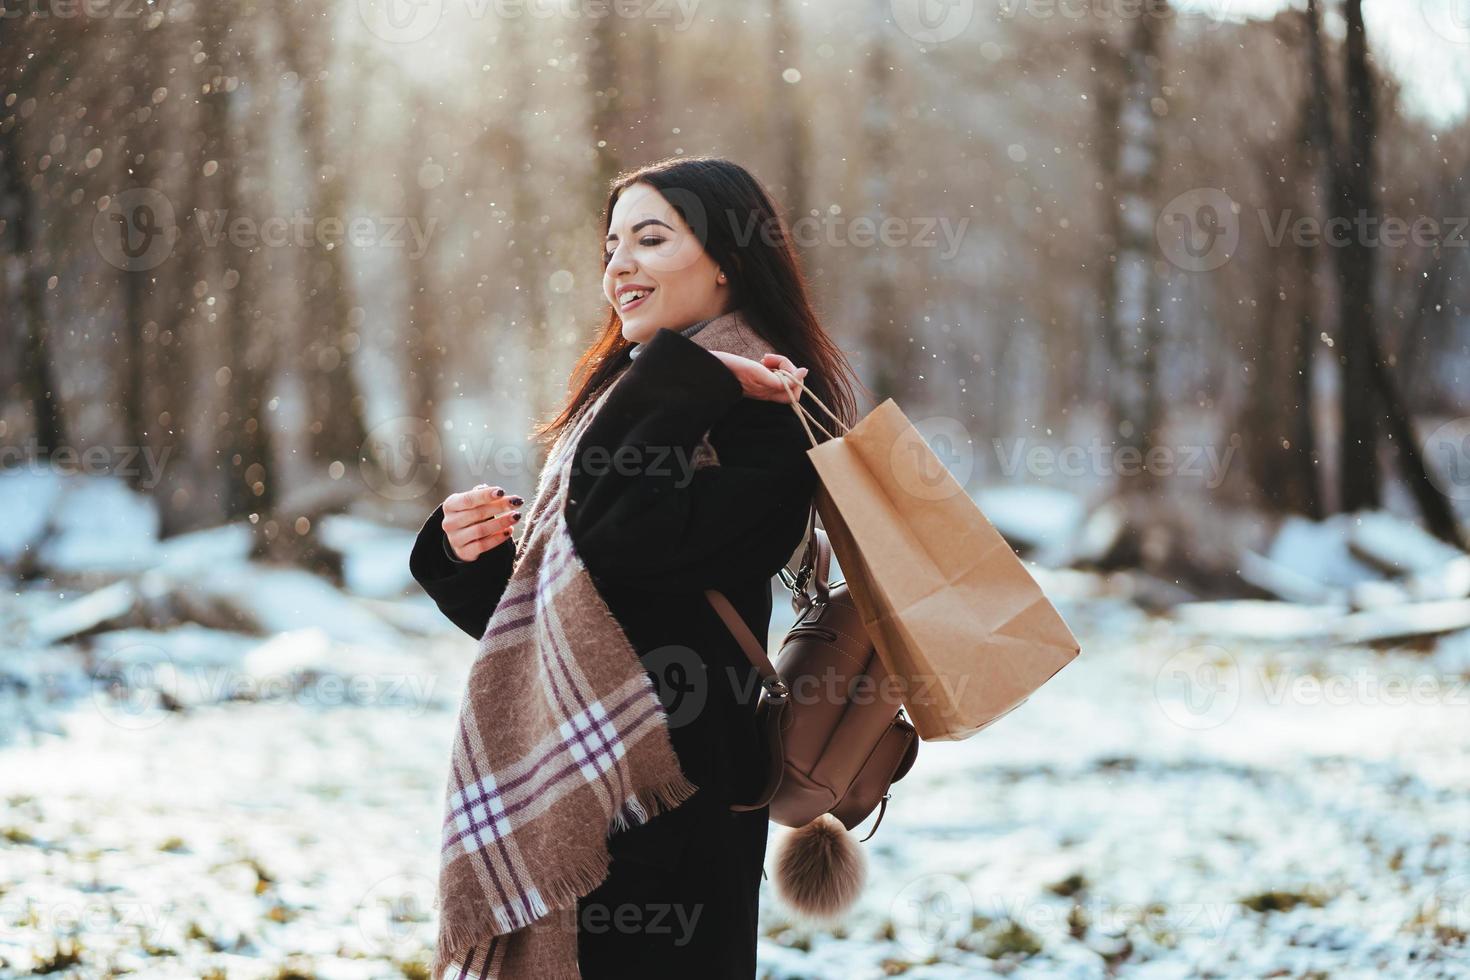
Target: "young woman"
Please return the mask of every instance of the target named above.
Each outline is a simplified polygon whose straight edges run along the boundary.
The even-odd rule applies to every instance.
[[[610,307],[605,324],[574,370],[569,401],[538,433],[550,441],[619,377],[576,444],[565,513],[574,546],[613,616],[659,687],[678,764],[699,790],[675,807],[607,839],[612,859],[606,879],[578,901],[577,961],[582,976],[749,978],[755,976],[758,891],[767,841],[768,809],[734,812],[730,806],[753,797],[765,766],[753,715],[760,687],[752,668],[702,592],[720,588],[758,637],[769,631],[772,578],[800,546],[817,478],[806,453],[810,445],[776,370],[790,373],[850,423],[854,414],[850,366],[815,318],[784,222],[765,190],[744,168],[719,158],[686,158],[661,162],[620,177],[611,189],[606,209],[603,290]],[[500,600],[517,554],[511,533],[527,500],[513,490],[484,485],[449,496],[424,524],[410,559],[414,576],[452,622],[479,639]]]

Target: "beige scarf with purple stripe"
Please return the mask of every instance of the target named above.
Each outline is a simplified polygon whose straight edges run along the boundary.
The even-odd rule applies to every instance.
[[[576,901],[603,881],[610,863],[606,836],[679,804],[697,789],[680,771],[655,687],[574,549],[563,513],[571,469],[580,435],[625,373],[615,378],[560,436],[548,454],[509,582],[481,640],[461,706],[447,789],[438,889],[440,919],[433,977],[568,980],[578,977]],[[736,311],[712,320],[689,338],[704,347],[758,359],[768,347]],[[706,439],[694,465],[719,465]]]

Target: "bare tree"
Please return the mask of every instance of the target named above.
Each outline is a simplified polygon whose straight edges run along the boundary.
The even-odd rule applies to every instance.
[[[792,217],[805,216],[807,209],[806,185],[810,164],[807,128],[802,112],[804,90],[797,86],[788,84],[779,72],[774,74],[775,97],[771,101],[774,134],[778,144],[781,200],[785,202]],[[799,36],[789,8],[789,0],[768,0],[771,26],[770,40],[773,56],[769,62],[778,68],[796,68]]]
[[[264,414],[273,345],[254,343],[260,312],[256,305],[258,256],[226,233],[220,240],[218,296],[223,299],[218,322],[222,349],[228,353],[222,408],[213,440],[224,483],[222,499],[225,516],[233,518],[256,512],[272,512],[277,492],[272,476],[270,430]],[[246,53],[235,39],[248,35],[248,24],[230,22],[231,7],[203,8],[207,79],[202,89],[204,157],[216,168],[210,178],[214,197],[227,221],[241,215],[245,201],[242,189],[248,152],[242,140],[237,140],[233,117],[248,102],[241,91],[241,71],[249,67]]]
[[[40,218],[38,205],[28,189],[22,140],[17,128],[0,129],[0,160],[3,164],[5,190],[0,195],[4,199],[7,223],[11,229],[11,261],[19,265],[19,308],[24,326],[24,339],[21,345],[19,379],[33,414],[34,433],[38,450],[48,453],[58,448],[64,439],[62,412],[57,393],[44,300],[46,272],[40,240]]]
[[[443,381],[444,343],[441,333],[443,315],[438,302],[439,291],[432,275],[436,254],[429,243],[422,255],[406,254],[404,271],[408,300],[405,315],[404,367],[411,414],[439,431],[441,386]],[[427,125],[428,106],[420,104],[414,116],[413,137],[405,141],[401,172],[407,215],[429,227],[433,203],[424,186],[420,173],[423,163],[424,129]],[[438,467],[424,493],[430,499],[441,499],[449,493],[444,468]]]
[[[305,308],[307,317],[301,354],[311,401],[313,455],[320,461],[356,461],[365,438],[362,401],[352,370],[352,355],[357,346],[349,319],[353,304],[344,248],[321,249],[309,266]],[[281,24],[281,58],[298,77],[301,93],[301,111],[297,122],[307,169],[311,179],[309,199],[313,215],[344,219],[349,201],[344,167],[330,156],[331,137],[336,133],[326,86],[325,59],[317,53],[330,51],[327,17],[332,13],[331,9],[282,1],[277,6]]]
[[[534,175],[531,147],[537,143],[529,87],[516,82],[532,69],[525,52],[536,50],[533,21],[529,18],[514,18],[509,21],[510,35],[502,35],[510,72],[505,91],[508,109],[504,123],[487,125],[479,141],[489,152],[488,161],[502,160],[511,188],[512,247],[516,250],[514,263],[524,310],[525,345],[539,357],[549,354],[552,345],[549,304],[546,297],[550,265],[540,229],[541,213]],[[555,394],[555,382],[538,384],[535,402],[537,409]]]
[[[1115,199],[1110,237],[1118,244],[1110,293],[1111,404],[1116,430],[1123,445],[1147,454],[1162,422],[1157,365],[1161,335],[1159,313],[1160,285],[1153,269],[1160,156],[1160,133],[1154,106],[1162,96],[1162,66],[1159,54],[1161,35],[1166,16],[1138,16],[1120,56],[1123,93],[1117,104],[1116,163],[1111,166]],[[1129,481],[1135,488],[1151,483],[1149,467],[1134,467]]]
[[[623,73],[621,61],[617,17],[605,16],[596,19],[587,40],[588,87],[592,103],[590,123],[595,149],[593,204],[599,212],[603,206],[608,187],[623,165],[625,158],[623,96],[619,83]]]
[[[1358,234],[1345,246],[1335,250],[1341,303],[1337,345],[1342,367],[1341,390],[1342,440],[1339,459],[1339,491],[1341,508],[1348,511],[1378,507],[1381,499],[1381,476],[1378,457],[1379,420],[1371,400],[1363,395],[1373,387],[1372,339],[1376,269],[1373,250]],[[1368,60],[1361,0],[1344,0],[1348,26],[1345,50],[1347,139],[1335,159],[1340,161],[1333,175],[1334,185],[1330,198],[1336,201],[1336,216],[1357,229],[1357,217],[1374,212],[1374,144],[1376,129],[1375,88]]]
[[[0,217],[8,231],[7,263],[16,273],[6,276],[5,289],[15,287],[24,331],[19,346],[18,379],[24,401],[29,405],[33,420],[33,432],[39,453],[51,453],[65,440],[63,410],[59,397],[44,297],[47,275],[43,242],[41,205],[29,187],[31,172],[26,163],[27,151],[19,115],[13,111],[0,118]],[[5,89],[24,98],[39,90],[46,75],[67,50],[53,41],[51,47],[42,46],[42,53],[31,59],[0,62],[0,75],[8,84]],[[37,22],[32,17],[17,23],[6,10],[6,31],[13,31],[23,40],[33,34]]]
[[[894,142],[897,130],[892,75],[894,53],[882,26],[885,14],[880,11],[867,35],[867,49],[864,59],[864,79],[867,96],[858,135],[867,174],[865,185],[865,203],[878,217],[893,205],[895,194],[893,181],[898,155]],[[891,247],[884,245],[868,249],[863,265],[863,293],[865,301],[866,335],[872,358],[873,391],[878,401],[899,394],[909,382],[912,335],[898,303],[896,258]],[[886,0],[875,0],[884,12],[888,7]]]
[[[1312,417],[1313,360],[1311,291],[1303,286],[1310,281],[1311,252],[1294,241],[1286,239],[1256,276],[1257,296],[1245,446],[1253,482],[1272,509],[1319,517],[1323,513],[1317,486],[1315,438]],[[1306,151],[1294,133],[1266,145],[1259,154],[1265,203],[1272,214],[1289,214],[1300,208],[1299,191],[1306,185]]]
[[[1465,536],[1447,501],[1430,480],[1422,458],[1419,441],[1375,326],[1377,261],[1370,241],[1356,233],[1345,247],[1336,250],[1340,296],[1338,333],[1343,367],[1341,401],[1343,426],[1339,480],[1342,509],[1349,511],[1378,507],[1381,500],[1381,473],[1378,456],[1380,434],[1391,439],[1401,473],[1432,534],[1464,548]],[[1334,155],[1343,163],[1332,172],[1339,217],[1358,229],[1360,218],[1374,217],[1378,212],[1375,156],[1378,127],[1375,75],[1371,66],[1361,0],[1345,0],[1346,31],[1344,76],[1347,114],[1346,152]]]

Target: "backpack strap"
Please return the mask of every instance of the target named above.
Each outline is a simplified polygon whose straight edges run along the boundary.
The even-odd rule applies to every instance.
[[[814,504],[809,511],[806,534],[797,571],[793,572],[788,566],[783,566],[778,572],[781,582],[791,591],[793,608],[799,617],[814,603],[813,597],[806,592],[808,583],[813,584],[816,592],[815,602],[826,602],[828,597],[831,559],[832,555],[830,543],[826,531],[816,526],[817,511]]]
[[[760,809],[768,805],[780,786],[784,773],[784,750],[782,732],[785,708],[789,702],[789,691],[761,643],[725,596],[717,590],[705,589],[706,598],[734,637],[761,678],[763,688],[762,711],[768,750],[768,767],[764,786],[754,802],[747,804],[731,804],[731,811],[743,812]]]

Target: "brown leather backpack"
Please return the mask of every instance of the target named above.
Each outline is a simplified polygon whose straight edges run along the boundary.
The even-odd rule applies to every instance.
[[[883,667],[844,582],[829,583],[831,548],[824,531],[815,527],[815,513],[808,521],[807,545],[797,573],[783,567],[780,578],[790,588],[798,618],[786,635],[773,665],[761,643],[721,592],[705,589],[708,599],[762,678],[763,693],[757,709],[769,752],[769,771],[764,789],[753,803],[732,805],[733,810],[753,810],[769,805],[771,819],[788,827],[802,827],[829,812],[850,831],[882,804],[878,818],[865,840],[874,834],[886,808],[890,786],[910,771],[919,741],[898,700],[898,686]],[[814,596],[806,593],[808,579],[814,584]]]

